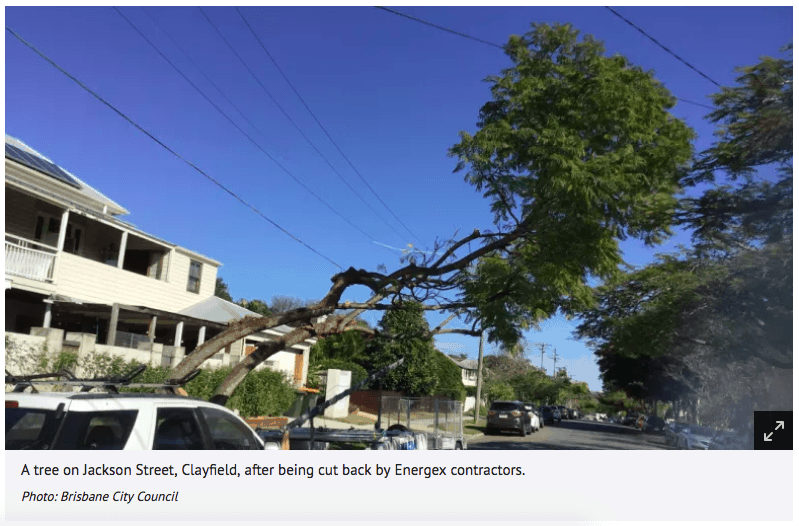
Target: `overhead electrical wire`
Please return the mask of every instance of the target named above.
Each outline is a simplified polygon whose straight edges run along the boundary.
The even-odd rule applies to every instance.
[[[485,40],[457,31],[421,19],[395,10],[380,6],[375,6],[376,9],[379,9],[387,12],[443,31],[465,38],[493,47],[504,50],[505,46]],[[712,110],[717,109],[711,106],[678,97],[673,97],[677,100]]]
[[[608,6],[604,6],[616,16],[631,26],[657,45],[703,77],[721,89],[722,86],[717,82],[682,58],[665,46],[638,26],[632,22],[610,7]]]
[[[342,266],[309,245],[268,217],[255,207],[247,202],[234,192],[193,163],[176,152],[117,108],[60,66],[6,25],[6,30],[18,40],[102,103],[174,156],[182,161],[237,200],[294,240],[343,271]]]
[[[341,155],[366,186],[392,215],[417,241],[422,242],[405,224],[383,200],[372,187],[367,180],[353,164],[349,158],[342,150],[319,120],[295,87],[288,78],[249,23],[237,6],[236,8],[242,19],[267,55],[288,84],[300,100],[309,113]]]
[[[328,165],[344,184],[349,188],[383,221],[404,241],[404,237],[395,228],[384,220],[343,177],[324,155],[308,137],[258,78],[246,62],[233,47],[201,7],[197,7],[209,23],[216,31],[220,37],[256,81],[261,88],[306,141],[319,155]]]
[[[161,52],[159,48],[142,33],[118,8],[114,8],[149,45],[171,66],[208,102],[259,149],[263,153],[304,189],[329,209],[362,234],[371,240],[376,242],[376,239],[364,231],[335,209],[298,178],[269,153],[244,130],[234,121],[215,103],[193,82],[170,60]]]
[[[157,20],[148,10],[142,8],[144,11],[153,22],[169,39],[172,43],[183,55],[217,91],[238,113],[243,119],[265,139],[268,137],[258,128],[256,124],[251,121],[243,111],[239,109],[237,105],[218,87],[208,75],[206,75],[200,66],[196,64],[190,56],[169,33],[161,25]]]

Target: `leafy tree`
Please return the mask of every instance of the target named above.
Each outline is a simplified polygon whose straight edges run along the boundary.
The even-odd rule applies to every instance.
[[[262,316],[270,316],[272,313],[272,311],[265,301],[257,299],[247,300],[242,298],[236,303],[240,306],[258,314]]]
[[[413,303],[408,303],[400,310],[389,311],[384,315],[379,324],[383,335],[376,337],[369,345],[369,360],[372,371],[386,366],[401,358],[406,359],[401,366],[391,371],[379,381],[384,389],[400,391],[407,395],[420,396],[433,394],[438,386],[436,359],[437,352],[434,347],[431,338],[415,336],[430,330],[420,305]],[[392,335],[405,335],[397,337]]]
[[[324,360],[333,359],[337,359],[362,364],[367,363],[368,359],[366,348],[367,343],[363,333],[355,331],[349,331],[341,334],[336,334],[320,339],[311,347],[310,354],[309,363],[313,364]]]
[[[538,369],[534,369],[524,373],[516,375],[508,379],[508,384],[512,386],[515,394],[514,398],[525,401],[532,401],[542,403],[554,402],[557,398],[560,387],[559,383],[554,381],[543,371]]]
[[[311,347],[309,361],[308,382],[311,387],[325,387],[320,385],[318,375],[325,370],[332,368],[352,371],[352,385],[369,376],[363,365],[368,363],[368,358],[366,352],[366,341],[362,333],[354,331],[349,331],[340,334],[336,334],[320,339]]]
[[[593,339],[606,387],[623,388],[628,396],[642,400],[668,400],[693,414],[693,418],[723,426],[740,427],[750,419],[754,407],[787,409],[790,403],[792,358],[792,186],[792,61],[764,58],[758,65],[742,68],[738,86],[724,89],[713,98],[718,108],[708,117],[719,125],[716,143],[699,157],[689,182],[715,181],[715,171],[724,171],[731,182],[743,178],[742,184],[713,186],[699,197],[684,200],[675,218],[693,232],[694,246],[678,254],[665,256],[647,267],[606,282],[596,290],[596,307],[583,313],[583,322],[577,332]],[[777,181],[755,181],[756,169],[767,164],[777,167]]]
[[[216,278],[215,290],[214,295],[222,299],[232,302],[233,300],[229,292],[228,286],[220,276]]]
[[[485,356],[483,361],[484,371],[484,378],[504,381],[508,381],[512,378],[517,376],[526,374],[537,369],[526,359],[522,356],[513,356],[504,354]]]
[[[481,108],[477,134],[461,133],[461,141],[450,152],[461,160],[455,170],[467,170],[466,179],[490,199],[496,222],[506,228],[525,222],[532,227],[527,242],[512,245],[507,254],[482,259],[473,281],[465,283],[465,294],[480,307],[484,324],[492,328],[491,335],[511,345],[518,340],[520,328],[552,315],[565,296],[575,305],[590,302],[589,288],[584,281],[586,271],[605,278],[614,274],[621,260],[617,240],[632,236],[654,244],[667,235],[682,171],[691,155],[692,130],[668,113],[675,100],[655,78],[620,56],[605,57],[602,44],[589,36],[578,42],[578,32],[568,25],[533,24],[533,31],[523,36],[512,36],[505,49],[514,66],[488,78],[494,99]]]
[[[486,383],[486,398],[489,404],[497,400],[515,400],[515,392],[513,388],[509,383],[502,381],[491,381]]]
[[[437,385],[433,393],[434,395],[445,396],[453,400],[465,401],[466,395],[466,390],[463,384],[461,368],[457,365],[449,358],[441,352],[435,351],[433,355],[435,374],[438,380]]]
[[[715,170],[723,170],[733,176],[752,175],[757,167],[773,164],[777,164],[784,173],[790,174],[792,166],[792,112],[793,108],[792,87],[792,58],[763,57],[757,65],[735,68],[741,74],[736,80],[739,85],[732,87],[723,87],[720,93],[714,95],[713,100],[717,108],[707,118],[719,125],[716,132],[717,142],[701,156],[696,168],[696,179],[713,180]],[[792,43],[783,47],[781,51],[792,54]]]
[[[566,25],[534,25],[527,35],[511,37],[505,49],[512,66],[489,80],[493,97],[481,109],[476,133],[462,133],[460,142],[450,150],[467,182],[484,193],[494,214],[494,227],[437,243],[427,253],[410,248],[396,271],[347,268],[332,277],[331,287],[322,300],[257,320],[242,320],[194,351],[175,370],[174,376],[183,376],[226,345],[249,334],[282,324],[296,324],[295,330],[273,343],[261,347],[237,365],[218,391],[217,400],[224,401],[252,368],[287,345],[315,336],[323,336],[352,329],[348,320],[366,310],[394,311],[413,301],[422,309],[458,314],[472,327],[465,329],[435,328],[431,333],[447,331],[478,335],[485,326],[489,340],[512,347],[526,328],[564,308],[590,304],[593,299],[588,284],[589,277],[605,278],[617,274],[621,258],[618,240],[631,236],[655,244],[667,234],[684,169],[691,156],[691,129],[668,113],[675,100],[653,76],[620,56],[606,57],[602,44],[589,36],[579,40],[577,31]],[[422,371],[402,382],[415,393],[431,392],[436,386]],[[365,303],[342,301],[345,291],[362,285],[374,294]],[[378,328],[371,331],[384,341],[403,332]],[[319,319],[346,309],[354,309],[341,319]]]

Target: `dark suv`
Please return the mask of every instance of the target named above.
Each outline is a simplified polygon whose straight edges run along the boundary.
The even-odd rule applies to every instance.
[[[532,432],[531,418],[523,403],[519,401],[495,401],[490,406],[485,430],[486,434],[491,434],[498,431],[508,430],[517,431],[522,437]]]

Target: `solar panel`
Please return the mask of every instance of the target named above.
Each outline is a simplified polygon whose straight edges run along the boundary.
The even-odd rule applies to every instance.
[[[81,185],[77,181],[58,166],[35,155],[14,146],[6,143],[5,148],[5,155],[9,158],[52,177],[76,188],[80,189]]]

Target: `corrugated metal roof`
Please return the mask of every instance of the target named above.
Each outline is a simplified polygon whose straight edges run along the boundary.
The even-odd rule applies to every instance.
[[[455,364],[464,369],[477,370],[478,368],[478,361],[471,359],[458,359],[443,352],[443,351],[438,350],[448,358],[454,362]]]
[[[220,323],[226,323],[249,316],[261,317],[261,315],[218,297],[212,296],[180,311],[177,313]],[[280,333],[287,333],[294,330],[286,325],[281,325],[270,329]]]
[[[115,209],[116,214],[128,214],[129,211],[89,185],[84,181],[67,170],[62,166],[48,158],[18,139],[6,134],[5,139],[6,143],[26,151],[31,154],[35,155],[46,161],[54,164],[80,183],[82,188],[74,190],[93,200],[98,202],[102,205],[106,205]]]
[[[28,187],[35,191],[49,196],[62,202],[66,202],[75,209],[113,223],[149,238],[155,241],[180,250],[221,267],[222,263],[205,255],[173,243],[143,231],[131,223],[124,221],[113,215],[91,209],[58,195],[53,194],[41,188],[36,188],[23,181],[6,174],[6,180],[11,181],[19,186]],[[63,170],[76,179],[83,187],[81,193],[99,201],[105,201],[120,209],[121,213],[128,214],[127,210],[94,189],[70,172]],[[52,163],[52,161],[16,138],[6,135],[6,142],[12,145],[25,150],[30,153],[38,156],[47,161]],[[95,194],[103,199],[94,198]]]

